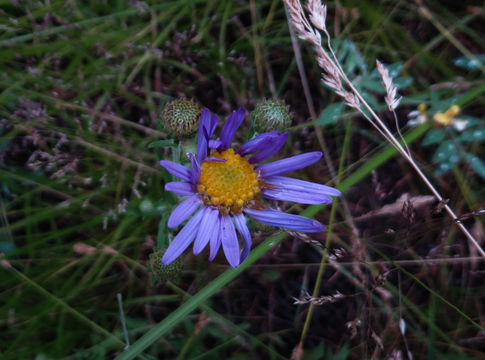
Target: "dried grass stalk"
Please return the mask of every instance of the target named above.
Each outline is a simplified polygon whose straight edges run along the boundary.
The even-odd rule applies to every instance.
[[[443,198],[424,174],[417,163],[413,159],[407,146],[403,147],[386,125],[355,88],[352,83],[347,77],[333,50],[330,42],[331,38],[326,26],[327,7],[318,0],[308,0],[306,7],[309,21],[299,0],[283,0],[287,6],[290,23],[299,37],[315,46],[317,63],[323,71],[322,76],[323,82],[344,99],[346,105],[359,111],[362,116],[368,120],[371,124],[411,165],[439,202],[444,202]],[[393,112],[397,125],[397,119],[395,111],[401,99],[397,97],[397,89],[393,83],[388,71],[381,63],[377,61],[377,67],[386,91],[385,100],[389,110]],[[481,255],[485,258],[485,252],[475,238],[466,228],[448,204],[443,207]],[[327,39],[326,50],[322,45],[321,31]],[[364,108],[370,113],[370,117],[365,113]]]

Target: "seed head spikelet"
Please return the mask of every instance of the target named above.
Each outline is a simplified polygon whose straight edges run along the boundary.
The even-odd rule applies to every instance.
[[[397,98],[397,87],[393,83],[392,79],[387,68],[378,60],[376,60],[376,66],[381,78],[381,79],[386,91],[385,101],[388,107],[391,112],[395,111],[400,102],[402,98],[401,97]]]

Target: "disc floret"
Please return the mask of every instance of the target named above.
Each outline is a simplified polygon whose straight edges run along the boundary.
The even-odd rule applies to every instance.
[[[197,189],[202,196],[206,206],[228,207],[233,213],[240,213],[243,207],[247,206],[260,192],[260,185],[257,172],[254,169],[254,165],[250,164],[246,158],[235,153],[233,149],[229,149],[221,152],[216,151],[210,156],[226,161],[206,161],[202,163],[201,172]]]

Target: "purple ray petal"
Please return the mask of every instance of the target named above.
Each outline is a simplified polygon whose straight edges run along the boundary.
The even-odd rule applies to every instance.
[[[199,126],[198,136],[197,149],[197,159],[200,164],[207,154],[207,150],[208,144],[209,139],[205,135],[211,127],[212,123],[211,114],[209,109],[205,108],[202,111]]]
[[[261,176],[266,177],[277,175],[299,169],[305,167],[314,163],[320,159],[323,153],[320,152],[311,152],[298,155],[288,158],[261,165],[255,169],[260,172]]]
[[[216,158],[218,157],[208,156],[210,157],[206,157],[204,161],[209,161],[224,162],[226,161],[226,159]]]
[[[219,120],[218,116],[216,115],[211,116],[209,109],[204,108],[202,112],[201,119],[199,126],[198,140],[197,147],[197,159],[200,164],[204,160],[208,153],[208,148],[210,144],[210,139],[216,128]]]
[[[196,239],[194,243],[193,250],[194,254],[197,255],[203,250],[215,232],[215,229],[219,228],[218,218],[219,220],[219,211],[210,207],[206,207],[200,224],[198,233]]]
[[[216,128],[219,121],[219,117],[218,116],[214,114],[211,118],[210,125],[209,129],[208,127],[209,133],[209,138],[212,137],[213,134]]]
[[[210,137],[212,136],[210,136],[208,131],[206,127],[203,127],[202,130],[205,140],[206,138],[207,144],[207,146],[210,141]]]
[[[195,192],[195,185],[191,183],[185,182],[170,182],[165,184],[165,189],[166,191],[170,191],[178,195],[183,196],[193,195]]]
[[[284,145],[288,138],[289,133],[287,132],[280,135],[270,138],[265,147],[259,152],[250,158],[249,163],[253,164],[261,162],[267,159],[280,150],[283,145]]]
[[[332,187],[316,183],[287,177],[279,176],[272,176],[270,177],[265,177],[264,182],[275,186],[281,188],[298,191],[324,194],[334,196],[340,196],[342,192]]]
[[[162,263],[166,265],[170,263],[174,260],[188,247],[195,237],[199,228],[201,218],[203,213],[202,208],[193,216],[177,235],[171,243],[165,253],[162,259]]]
[[[273,176],[264,179],[265,184],[269,184],[271,186],[264,187],[262,191],[262,196],[268,199],[277,200],[291,201],[306,204],[319,204],[332,203],[332,198],[328,195],[339,196],[340,192],[336,189],[323,185],[306,181],[280,176]]]
[[[243,108],[241,108],[237,111],[233,111],[228,118],[225,123],[222,129],[220,138],[221,144],[218,149],[219,151],[223,151],[229,148],[234,137],[236,131],[242,122],[245,116],[246,110]]]
[[[222,215],[222,246],[227,260],[232,267],[238,267],[240,259],[240,254],[239,245],[234,225],[230,216],[228,215]]]
[[[192,166],[192,183],[196,184],[198,181],[200,177],[200,166],[195,155],[191,153],[187,153],[187,157],[190,159]]]
[[[318,232],[323,231],[324,227],[318,221],[297,215],[289,214],[272,209],[258,210],[247,208],[243,210],[250,216],[262,223],[278,227],[291,229],[291,230],[303,232]]]
[[[219,225],[214,228],[214,232],[210,240],[210,252],[209,261],[213,261],[216,256],[221,244],[222,238],[222,228],[223,226],[222,215],[219,214],[218,218],[217,225]]]
[[[272,132],[267,132],[259,135],[250,140],[238,148],[237,154],[238,153],[243,156],[263,150],[267,141],[274,137],[279,135],[281,133],[278,131],[270,131]]]
[[[328,195],[311,193],[307,192],[301,192],[293,190],[283,189],[263,189],[261,193],[262,197],[272,200],[288,201],[295,202],[303,204],[328,204],[332,202],[332,198]]]
[[[220,140],[215,140],[211,139],[209,142],[209,148],[212,149],[217,149],[222,144]]]
[[[168,220],[167,224],[169,228],[173,228],[178,226],[184,221],[200,206],[201,202],[198,195],[193,195],[180,203],[172,212]]]
[[[242,252],[240,256],[240,263],[241,263],[245,260],[248,255],[250,251],[251,245],[251,235],[249,230],[246,224],[246,220],[244,215],[242,214],[234,214],[233,216],[235,220],[236,227],[238,231],[241,235],[244,241],[244,247]]]
[[[160,160],[160,165],[166,169],[169,173],[181,179],[188,181],[192,181],[192,171],[184,166],[174,162],[166,160]]]

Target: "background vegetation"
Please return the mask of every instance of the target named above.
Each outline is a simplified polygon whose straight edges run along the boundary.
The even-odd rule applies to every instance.
[[[123,358],[160,359],[164,358],[297,359],[437,358],[468,359],[485,357],[485,304],[484,263],[446,214],[441,213],[428,191],[407,165],[365,121],[340,105],[338,97],[322,85],[311,47],[300,41],[295,54],[282,1],[185,0],[169,1],[0,1],[0,214],[0,358],[5,359],[106,359],[121,354],[127,342],[123,326],[132,345]],[[394,120],[382,105],[383,90],[374,70],[376,57],[390,65],[404,99],[398,111],[399,123],[415,158],[483,246],[484,168],[485,110],[484,43],[484,9],[482,1],[426,1],[342,0],[329,3],[328,26],[346,71],[395,131]],[[147,265],[150,254],[167,243],[172,235],[165,227],[166,218],[178,200],[162,188],[169,177],[157,163],[162,158],[178,158],[194,144],[190,140],[166,142],[164,147],[147,147],[151,142],[168,138],[158,119],[166,102],[179,97],[191,97],[223,117],[242,105],[251,111],[260,99],[275,97],[286,101],[294,115],[289,141],[278,156],[328,148],[327,160],[298,172],[297,177],[338,187],[344,196],[333,206],[303,208],[292,204],[279,204],[284,210],[314,216],[329,227],[312,239],[253,224],[254,249],[247,261],[237,269],[229,269],[222,255],[210,264],[205,253],[197,258],[187,251],[182,272],[172,281],[156,279]],[[408,113],[424,102],[428,105],[428,119],[457,103],[469,125],[462,133],[450,127],[431,129],[429,122],[417,128],[406,127]],[[236,140],[243,143],[251,123],[248,116]],[[315,295],[324,304],[312,306],[306,293]],[[301,53],[304,75],[296,67]],[[304,97],[305,78],[311,99]],[[122,294],[122,321],[117,295]]]

